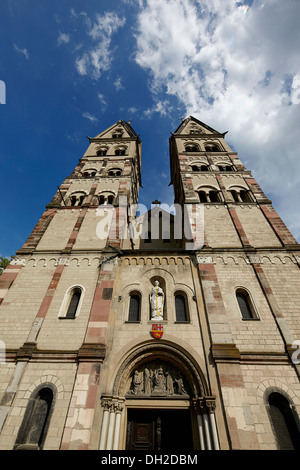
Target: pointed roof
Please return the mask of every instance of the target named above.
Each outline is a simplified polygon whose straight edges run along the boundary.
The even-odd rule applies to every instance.
[[[202,129],[204,133],[206,133],[224,135],[224,133],[220,133],[220,132],[212,128],[211,127],[192,116],[187,117],[189,118],[184,119],[172,135],[180,134],[184,134],[185,132],[184,131],[187,126],[192,122],[192,123],[197,124],[200,134]],[[200,125],[200,130],[199,128]]]
[[[130,122],[122,121],[124,120],[120,120],[96,136],[92,138],[88,137],[90,141],[97,139],[106,138],[104,137],[111,138],[108,136],[112,134],[110,133],[115,130],[121,130],[125,133],[124,134],[123,138],[139,138],[139,137],[136,133],[132,127]]]

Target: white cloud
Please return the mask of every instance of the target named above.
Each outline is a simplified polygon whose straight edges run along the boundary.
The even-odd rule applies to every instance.
[[[144,111],[144,115],[148,118],[149,118],[154,114],[152,113],[157,113],[161,115],[162,116],[167,116],[172,110],[172,108],[167,100],[161,101],[159,100],[158,99],[152,108],[149,108]]]
[[[84,114],[83,112],[83,117],[89,119],[91,122],[96,123],[98,122],[98,119],[94,116],[89,113],[90,112],[85,112]]]
[[[76,66],[77,70],[80,75],[85,75],[87,74],[88,58],[87,54],[84,54],[81,58],[77,58],[76,61]]]
[[[300,114],[300,67],[299,63],[300,31],[297,23],[300,16],[300,2],[296,0],[270,0],[264,4],[259,0],[254,0],[252,7],[228,0],[144,0],[138,15],[136,38],[136,62],[151,73],[152,80],[151,87],[155,103],[153,108],[146,111],[146,115],[155,111],[164,113],[169,95],[175,96],[186,111],[187,116],[191,114],[220,131],[229,130],[229,138],[242,159],[254,173],[265,192],[270,193],[277,203],[278,211],[289,226],[293,225],[296,232],[300,234],[300,223],[298,204],[300,197],[300,168],[298,134]],[[286,198],[290,201],[284,205],[282,201]]]
[[[103,113],[105,111],[107,107],[107,103],[106,99],[103,94],[99,93],[98,92],[98,97],[101,105],[101,109]]]
[[[92,39],[93,45],[79,57],[76,58],[76,66],[77,70],[80,75],[90,75],[93,79],[98,79],[104,71],[108,71],[110,67],[113,58],[111,46],[112,37],[125,23],[125,18],[120,18],[115,12],[107,12],[103,15],[96,15],[96,20],[93,22],[85,15],[81,11],[81,15],[85,17],[85,23],[88,29],[87,35]],[[73,11],[73,17],[75,14]]]
[[[137,108],[133,106],[134,107],[130,107],[128,110],[129,113],[133,114],[137,112],[139,110]]]
[[[58,38],[57,41],[59,45],[64,44],[66,44],[70,42],[70,36],[64,33],[60,33]]]
[[[114,83],[114,85],[117,91],[119,91],[123,89],[124,89],[124,87],[122,83],[122,79],[121,77],[117,77],[117,78]]]
[[[25,57],[28,61],[29,59],[29,55],[28,50],[24,48],[24,49],[19,48],[15,43],[13,46],[16,51],[22,53]]]

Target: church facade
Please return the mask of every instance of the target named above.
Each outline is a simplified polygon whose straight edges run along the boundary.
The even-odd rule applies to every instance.
[[[248,169],[226,143],[225,136],[190,115],[172,134],[169,141],[171,180],[174,190],[174,212],[166,211],[158,200],[150,210],[139,214],[138,194],[141,185],[142,151],[140,138],[128,122],[119,121],[89,141],[89,146],[70,176],[63,181],[27,240],[0,278],[1,383],[0,396],[0,450],[151,450],[186,452],[198,450],[264,450],[299,449],[300,384],[299,380],[300,316],[300,247]]]

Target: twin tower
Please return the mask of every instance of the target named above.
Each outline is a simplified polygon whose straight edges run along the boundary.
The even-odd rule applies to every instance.
[[[89,146],[71,175],[64,180],[27,240],[0,278],[0,339],[2,345],[0,407],[0,449],[73,450],[139,450],[183,453],[198,450],[258,450],[299,449],[300,373],[300,247],[252,175],[225,141],[225,136],[192,116],[183,121],[169,139],[171,180],[174,190],[174,211],[168,211],[158,200],[147,212],[139,213],[138,197],[142,171],[141,140],[128,122],[119,121],[89,141]]]

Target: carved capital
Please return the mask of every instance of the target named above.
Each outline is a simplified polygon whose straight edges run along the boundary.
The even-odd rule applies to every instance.
[[[105,409],[103,410],[108,411],[112,413],[122,413],[123,410],[125,405],[124,404],[125,399],[120,398],[116,398],[107,396],[108,397],[102,397],[101,400],[101,406]]]
[[[101,405],[104,409],[104,411],[109,411],[112,405],[112,398],[106,397],[101,399]]]
[[[119,399],[115,401],[114,400],[112,407],[114,412],[117,413],[122,413],[122,412],[124,408],[124,402],[119,400]]]
[[[205,400],[206,406],[209,413],[211,414],[215,412],[216,405],[216,401],[215,397],[206,397]]]

